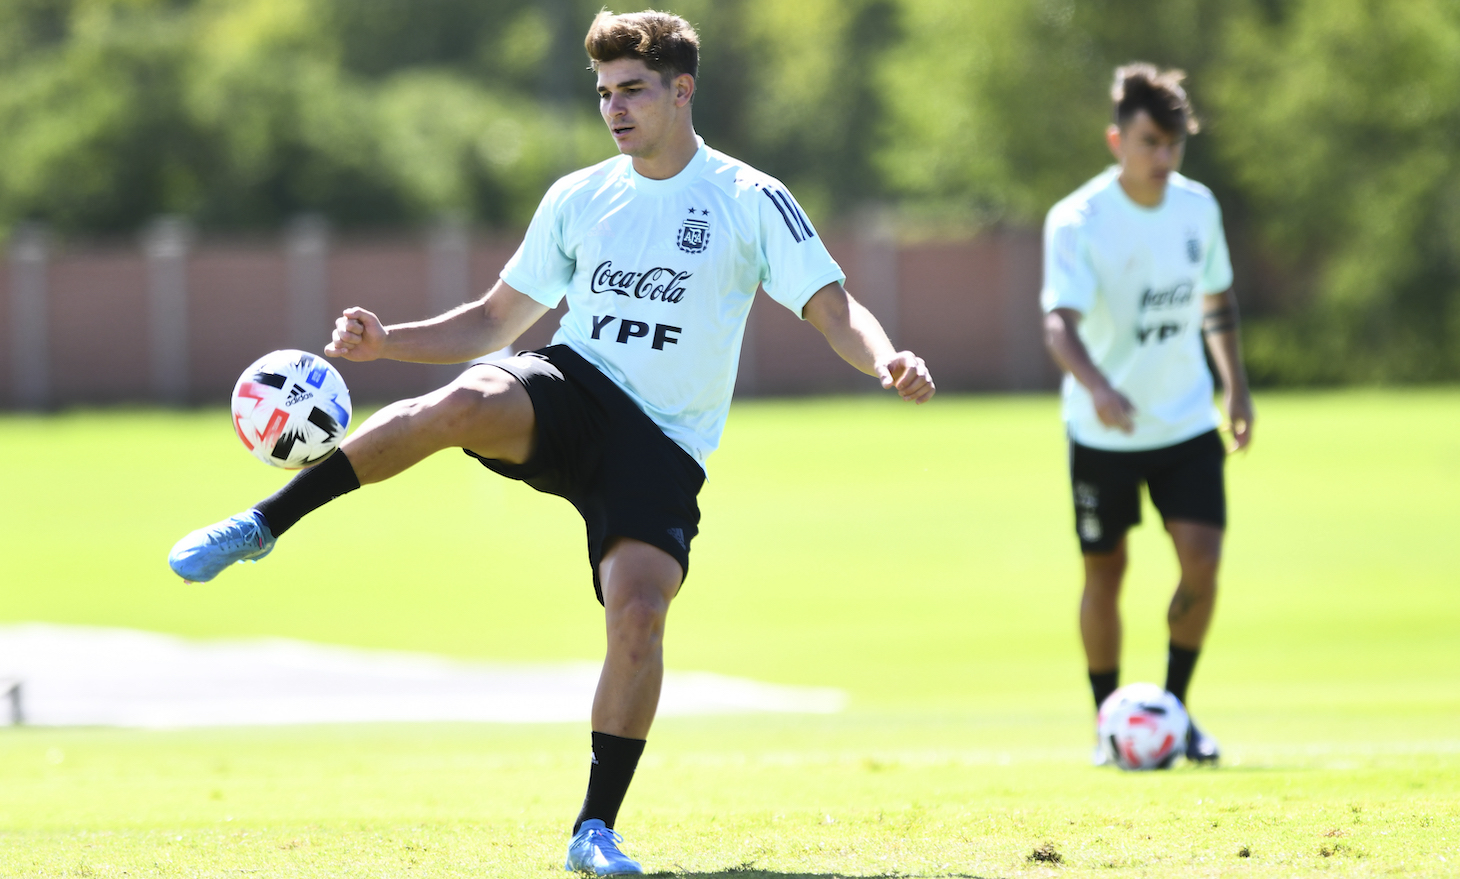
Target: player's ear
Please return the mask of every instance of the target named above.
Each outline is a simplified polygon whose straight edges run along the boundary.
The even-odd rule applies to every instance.
[[[682,107],[688,105],[692,100],[695,90],[695,78],[687,73],[676,76],[674,82],[676,106]]]
[[[1106,142],[1110,151],[1117,161],[1122,161],[1121,128],[1115,124],[1111,124],[1106,130]]]

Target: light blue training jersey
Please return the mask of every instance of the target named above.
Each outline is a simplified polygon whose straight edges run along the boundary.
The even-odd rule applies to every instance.
[[[519,248],[501,272],[503,282],[550,308],[567,297],[568,309],[552,341],[572,348],[618,384],[666,434],[701,464],[719,444],[732,396],[745,324],[758,285],[800,318],[804,305],[820,288],[845,278],[798,204],[777,180],[699,142],[698,152],[677,176],[664,180],[648,179],[633,170],[631,158],[622,155],[561,178],[546,193]]]
[[[1170,446],[1216,428],[1219,422],[1213,399],[1214,384],[1205,358],[1201,328],[1204,295],[1225,292],[1234,280],[1218,205],[1208,188],[1177,173],[1171,173],[1161,205],[1150,209],[1133,202],[1118,183],[1119,167],[1111,167],[1056,204],[1048,213],[1044,233],[1044,273],[1041,304],[1046,313],[1057,308],[1071,308],[1083,316],[1078,332],[1097,368],[1135,405],[1134,432],[1129,435],[1100,422],[1090,392],[1067,373],[1063,386],[1063,412],[1070,437],[1084,446],[1113,451],[1131,451]]]

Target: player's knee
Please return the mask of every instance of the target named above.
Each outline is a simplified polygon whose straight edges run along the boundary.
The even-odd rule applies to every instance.
[[[477,418],[484,407],[484,398],[475,389],[458,385],[452,385],[442,391],[434,402],[432,407],[434,415],[442,422],[452,426],[469,424]]]
[[[478,433],[483,426],[502,422],[503,411],[509,404],[508,395],[510,377],[503,374],[500,380],[494,377],[478,377],[471,381],[458,381],[427,397],[433,418],[448,432],[472,435]]]
[[[666,616],[669,602],[665,592],[651,572],[612,570],[604,583],[605,610],[612,616],[621,616],[635,620],[662,620]]]
[[[667,616],[668,602],[664,600],[656,587],[621,590],[607,606],[610,628],[618,635],[637,642],[651,642],[661,638]]]
[[[1221,554],[1219,547],[1200,547],[1189,549],[1181,554],[1180,559],[1183,580],[1205,591],[1215,591],[1217,572],[1220,566]]]
[[[1128,563],[1128,557],[1123,543],[1115,549],[1107,553],[1088,553],[1084,556],[1087,590],[1103,594],[1118,595]]]

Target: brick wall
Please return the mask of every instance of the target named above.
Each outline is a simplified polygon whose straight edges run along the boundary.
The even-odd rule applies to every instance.
[[[423,319],[487,290],[517,243],[515,238],[469,235],[460,227],[419,235],[332,239],[316,227],[302,227],[277,240],[192,240],[153,235],[140,244],[55,246],[33,236],[17,236],[0,274],[0,408],[132,402],[222,403],[242,369],[269,349],[324,346],[335,315],[350,304],[370,308],[389,322]],[[827,245],[849,276],[848,288],[876,313],[896,343],[926,357],[942,390],[1028,390],[1054,387],[1058,376],[1041,347],[1038,307],[1039,237],[1029,230],[1005,230],[955,242],[900,244],[875,231],[827,236]],[[753,307],[746,333],[737,394],[782,395],[872,390],[876,383],[842,363],[813,328],[762,294]],[[395,363],[354,364],[336,361],[357,400],[380,401],[416,394],[440,385],[458,368]],[[519,340],[519,349],[546,345],[562,313],[548,314]],[[186,361],[185,377],[159,375],[169,362]],[[158,356],[169,344],[178,357]]]

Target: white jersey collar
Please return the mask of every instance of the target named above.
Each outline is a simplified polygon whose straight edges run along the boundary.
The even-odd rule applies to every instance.
[[[681,190],[698,178],[709,162],[708,150],[702,137],[696,134],[697,151],[685,167],[677,174],[671,178],[658,180],[645,177],[634,170],[631,159],[629,166],[629,173],[636,191],[649,195],[667,195]]]
[[[1170,189],[1172,180],[1168,179],[1166,191],[1160,204],[1150,207],[1139,204],[1130,197],[1119,181],[1120,167],[1114,164],[1108,171],[1110,175],[1109,188],[1113,190],[1115,199],[1127,210],[1138,216],[1145,217],[1152,217],[1158,215],[1170,202]],[[1176,176],[1173,171],[1172,178]]]

